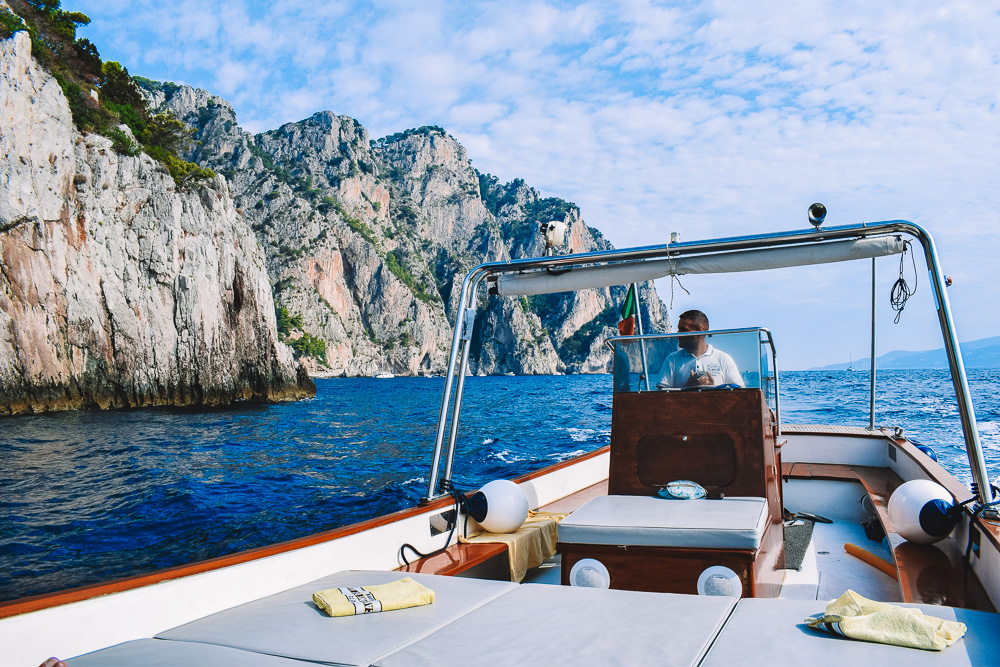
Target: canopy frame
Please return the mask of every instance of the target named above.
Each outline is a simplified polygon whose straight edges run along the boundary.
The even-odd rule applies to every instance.
[[[725,238],[714,240],[671,243],[626,249],[485,263],[473,268],[463,280],[457,311],[457,319],[442,398],[427,491],[422,503],[446,496],[450,492],[460,413],[477,305],[478,290],[484,280],[531,271],[561,272],[570,269],[622,263],[713,255],[736,255],[750,251],[827,243],[850,239],[867,239],[899,235],[908,236],[920,243],[923,250],[959,410],[965,443],[973,479],[976,484],[979,502],[984,504],[994,500],[981,445],[967,377],[935,244],[930,234],[920,226],[904,219],[880,222]],[[444,473],[439,477],[442,454],[445,458]]]

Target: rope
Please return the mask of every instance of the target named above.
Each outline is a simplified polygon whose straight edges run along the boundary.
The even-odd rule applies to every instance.
[[[423,553],[407,542],[402,544],[399,550],[399,557],[406,566],[410,565],[405,553],[407,548],[420,558],[424,558],[444,552],[450,545],[458,524],[459,517],[464,513],[464,519],[463,534],[467,535],[468,531],[469,506],[466,495],[453,486],[451,480],[442,480],[440,484],[441,488],[449,492],[455,503],[455,515],[451,523],[451,528],[444,546],[428,553]]]
[[[894,320],[894,324],[898,324],[903,310],[909,297],[913,295],[917,289],[918,274],[916,270],[914,253],[910,250],[911,262],[913,267],[914,281],[913,289],[911,290],[904,277],[904,261],[906,254],[910,247],[910,242],[906,241],[900,259],[899,277],[895,282],[891,290],[890,299],[891,307],[896,313]]]
[[[674,298],[674,283],[675,283],[690,296],[690,292],[686,289],[680,281],[679,278],[675,272],[675,257],[671,254],[668,258],[668,268],[671,277],[670,284],[671,291],[670,298],[670,304],[668,310],[673,310]]]
[[[978,504],[974,505],[970,521],[970,528],[964,560],[967,567],[970,563],[970,556],[973,544],[973,532],[971,529],[971,522],[977,518],[988,509],[995,507],[1000,506],[1000,497],[999,499],[980,505]],[[960,517],[961,507],[978,500],[978,485],[974,482],[972,485],[975,495],[971,498],[957,505],[953,508]],[[991,489],[995,492],[1000,491],[997,487],[991,484]]]

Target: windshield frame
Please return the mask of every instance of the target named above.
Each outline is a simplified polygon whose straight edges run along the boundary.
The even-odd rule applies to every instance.
[[[742,328],[713,330],[694,332],[653,333],[649,334],[625,336],[611,336],[606,339],[605,343],[614,355],[616,341],[649,341],[665,339],[673,339],[695,335],[713,336],[730,334],[757,333],[760,338],[760,345],[767,344],[770,351],[772,370],[774,381],[774,408],[777,431],[776,435],[781,436],[780,387],[780,382],[776,359],[776,349],[770,329],[763,327],[746,327]],[[763,384],[764,377],[762,372],[761,383]],[[764,387],[759,388],[766,393]],[[647,391],[649,390],[647,377]]]

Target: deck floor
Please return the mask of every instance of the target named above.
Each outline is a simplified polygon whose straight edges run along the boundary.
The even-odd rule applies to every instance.
[[[897,580],[844,551],[844,543],[852,543],[891,563],[892,557],[885,539],[879,543],[868,540],[862,526],[851,521],[839,520],[831,524],[816,523],[811,540],[800,571],[786,570],[780,597],[788,599],[808,599],[829,600],[837,598],[849,589],[869,598],[889,602],[903,601]]]

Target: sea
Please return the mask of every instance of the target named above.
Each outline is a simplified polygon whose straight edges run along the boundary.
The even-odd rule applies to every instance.
[[[3,418],[0,427],[0,602],[131,576],[279,542],[354,523],[413,505],[425,494],[444,378],[318,379],[315,399],[276,405],[244,405],[213,411],[158,409],[105,412],[76,412]],[[459,490],[474,490],[489,480],[514,477],[604,446],[610,441],[612,385],[609,375],[476,377],[467,378],[453,479]],[[944,466],[966,484],[971,481],[956,402],[947,370],[879,370],[875,424],[904,427],[907,436],[933,448]],[[869,424],[869,374],[865,371],[806,371],[780,373],[782,423],[839,423],[862,426]],[[990,479],[1000,480],[1000,370],[968,370]]]

